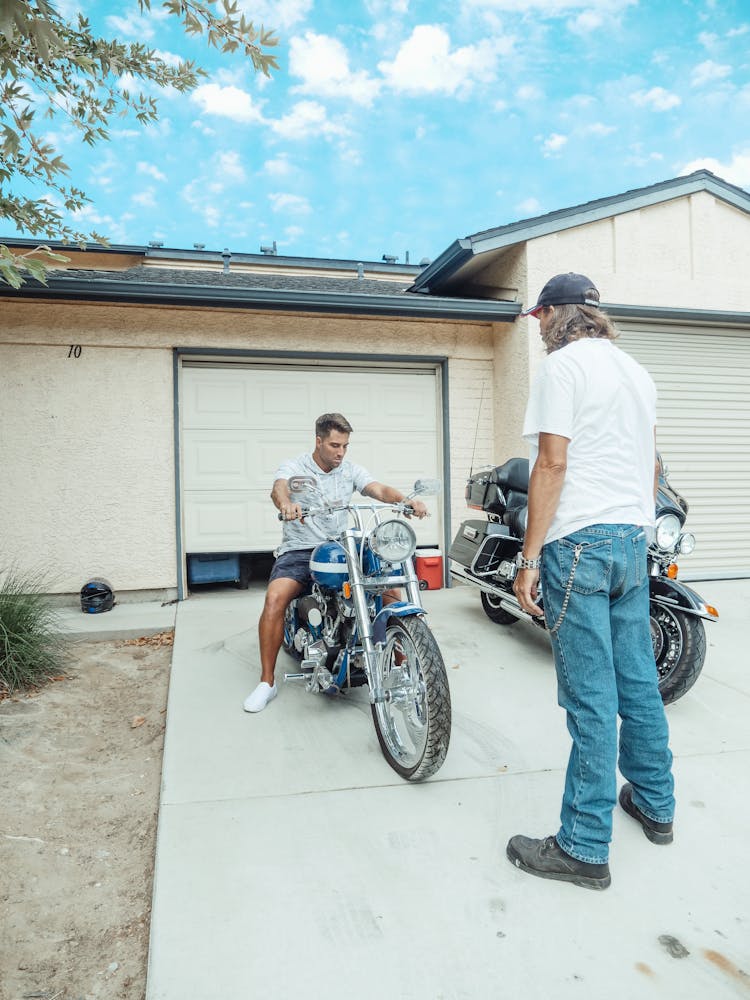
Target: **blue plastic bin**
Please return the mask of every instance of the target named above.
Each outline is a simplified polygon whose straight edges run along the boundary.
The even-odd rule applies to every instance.
[[[188,585],[219,582],[240,582],[240,554],[217,553],[219,554],[201,554],[187,555]]]

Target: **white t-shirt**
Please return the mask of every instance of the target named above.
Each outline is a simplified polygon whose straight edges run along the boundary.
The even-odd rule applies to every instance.
[[[355,491],[362,493],[363,489],[375,479],[364,468],[345,459],[340,465],[326,474],[316,463],[310,452],[283,462],[274,475],[274,481],[281,479],[287,480],[293,476],[313,476],[326,499],[349,502]],[[284,521],[282,542],[276,553],[312,548],[347,526],[347,515],[343,512],[305,520],[304,525],[299,521]],[[303,495],[291,493],[296,502],[305,502]]]
[[[530,469],[537,459],[539,432],[551,433],[569,438],[566,474],[558,507],[545,539],[545,544],[595,523],[653,525],[655,516],[653,490],[655,449],[656,391],[652,378],[641,365],[607,339],[583,338],[553,352],[544,359],[532,385],[522,435],[531,444]]]

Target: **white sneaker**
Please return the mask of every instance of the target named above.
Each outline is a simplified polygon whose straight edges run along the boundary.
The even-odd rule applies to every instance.
[[[270,701],[274,699],[278,693],[276,684],[270,685],[266,682],[260,682],[251,694],[246,697],[243,706],[245,712],[256,713],[262,711]]]

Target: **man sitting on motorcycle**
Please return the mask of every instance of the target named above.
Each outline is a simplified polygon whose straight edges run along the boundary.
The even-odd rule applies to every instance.
[[[275,474],[271,497],[284,520],[282,539],[270,577],[259,625],[261,681],[244,701],[244,710],[252,713],[261,712],[278,693],[274,678],[277,656],[282,644],[285,611],[291,601],[305,590],[311,582],[309,561],[312,550],[328,538],[324,524],[316,524],[314,519],[302,519],[302,509],[290,493],[288,481],[292,476],[314,476],[320,491],[328,498],[348,503],[355,492],[384,503],[396,503],[406,499],[399,490],[376,481],[364,468],[349,461],[346,457],[352,426],[341,413],[325,413],[315,421],[315,450],[282,463]],[[411,500],[414,516],[422,519],[427,513],[427,507],[419,499]],[[401,599],[398,591],[386,591],[383,595],[384,604]]]

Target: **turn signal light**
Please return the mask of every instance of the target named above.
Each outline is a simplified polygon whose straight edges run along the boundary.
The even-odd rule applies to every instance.
[[[717,618],[719,617],[719,612],[715,607],[706,604],[705,606],[708,613]]]
[[[345,599],[350,599],[352,593],[351,589],[351,585],[349,581],[345,581],[342,586],[343,595]]]
[[[667,577],[670,579],[676,579],[678,575],[678,565],[673,563],[668,566],[667,571]]]

